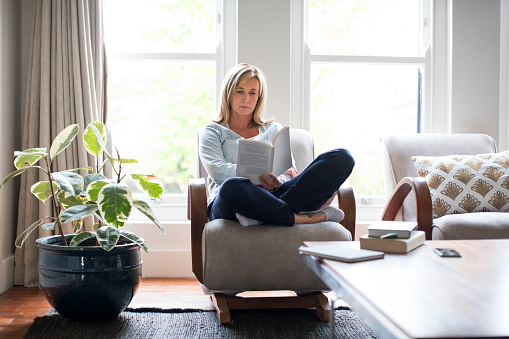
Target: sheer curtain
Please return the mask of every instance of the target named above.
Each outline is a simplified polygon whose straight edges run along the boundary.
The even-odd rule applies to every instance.
[[[29,61],[23,135],[23,149],[38,147],[49,147],[55,136],[68,125],[76,123],[80,125],[80,134],[70,147],[53,162],[53,170],[62,170],[93,165],[93,158],[88,155],[82,143],[83,129],[91,122],[96,120],[104,122],[106,109],[106,75],[105,52],[103,37],[103,0],[37,0],[34,16]],[[31,194],[30,188],[36,181],[45,180],[42,173],[32,170],[22,175],[21,182],[17,230],[18,234],[39,218],[50,215],[51,205],[49,201],[42,203]],[[40,228],[32,233],[31,237],[25,242],[22,249],[16,249],[14,280],[15,285],[38,286],[38,250],[35,244],[36,238],[53,234]],[[70,228],[64,232],[72,233]],[[89,223],[86,228],[92,228]]]

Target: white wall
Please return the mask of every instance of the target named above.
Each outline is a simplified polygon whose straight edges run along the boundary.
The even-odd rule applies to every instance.
[[[505,150],[509,148],[509,0],[501,0],[500,21],[500,52],[501,56],[500,65],[500,89],[499,108],[500,112],[499,121],[499,136],[500,142],[499,146],[501,150]]]
[[[261,68],[265,74],[268,86],[268,97],[266,115],[268,119],[275,117],[277,121],[283,125],[290,125],[291,87],[291,65],[290,61],[291,43],[291,0],[260,0],[254,1],[238,0],[238,62],[244,62],[253,64]]]
[[[500,63],[500,1],[454,0],[451,7],[452,17],[451,76],[451,133],[485,133],[490,135],[499,143],[499,85]]]
[[[14,169],[12,160],[14,151],[20,148],[21,140],[21,120],[20,116],[21,102],[20,96],[21,86],[21,79],[20,75],[21,65],[20,61],[21,51],[19,45],[20,37],[20,19],[21,7],[17,0],[1,0],[0,5],[0,80],[0,175],[1,179]],[[17,221],[18,191],[19,180],[13,180],[0,190],[0,293],[11,287],[13,283],[14,249],[15,230]]]

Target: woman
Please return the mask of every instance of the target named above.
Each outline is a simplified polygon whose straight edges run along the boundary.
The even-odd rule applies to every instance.
[[[207,183],[209,220],[222,219],[237,220],[244,226],[261,223],[268,223],[288,226],[321,222],[326,220],[340,222],[345,214],[339,209],[330,205],[322,208],[349,176],[354,166],[354,160],[348,151],[344,149],[333,150],[320,155],[299,175],[293,167],[278,177],[271,173],[260,176],[261,185],[255,185],[249,179],[235,177],[237,159],[238,143],[241,138],[251,138],[269,143],[282,126],[274,121],[263,121],[262,115],[267,93],[265,78],[260,69],[255,66],[247,64],[239,64],[230,70],[223,81],[221,92],[221,102],[218,119],[205,127],[200,136],[200,158],[208,174]]]

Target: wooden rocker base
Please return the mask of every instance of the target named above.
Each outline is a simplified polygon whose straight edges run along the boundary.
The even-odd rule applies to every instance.
[[[229,296],[219,293],[212,294],[211,298],[218,315],[219,320],[221,324],[231,323],[231,317],[230,310],[251,309],[264,309],[287,308],[315,308],[318,318],[323,321],[329,321],[330,313],[330,308],[328,298],[321,292],[315,292],[310,294],[299,296],[277,297],[245,297]]]

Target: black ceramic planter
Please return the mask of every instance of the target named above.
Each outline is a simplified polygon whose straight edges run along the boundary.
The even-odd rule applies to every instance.
[[[40,285],[46,298],[56,311],[65,317],[78,321],[93,321],[109,319],[117,316],[129,305],[141,282],[142,266],[140,247],[135,244],[120,241],[116,247],[108,252],[98,246],[88,246],[85,241],[84,246],[74,247],[63,246],[61,235],[39,238],[36,242],[40,252],[39,261],[39,277]],[[68,242],[72,239],[73,235],[65,235]]]

